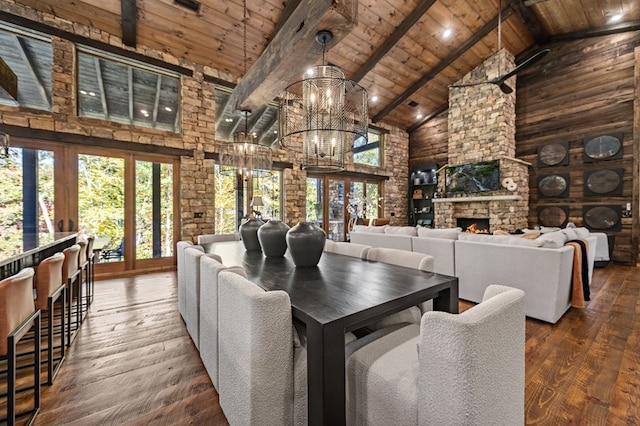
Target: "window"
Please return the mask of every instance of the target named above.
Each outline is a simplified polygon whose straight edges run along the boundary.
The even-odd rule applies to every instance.
[[[382,133],[376,130],[370,128],[368,134],[368,139],[359,138],[354,141],[353,158],[354,163],[379,167],[383,164],[381,164]]]
[[[236,215],[238,214],[236,193],[237,183],[237,177],[236,168],[231,166],[215,165],[214,181],[215,205],[215,234],[232,234],[236,232],[238,220]]]
[[[18,77],[18,98],[16,102],[6,91],[0,89],[0,104],[5,105],[51,111],[52,107],[52,84],[51,80],[53,55],[49,36],[17,28],[4,23],[0,23],[0,51],[5,62]]]
[[[115,57],[104,57],[101,53],[85,47],[80,47],[78,53],[78,98],[79,116],[99,119],[175,132],[179,131],[179,108],[180,78],[175,74],[147,65]]]

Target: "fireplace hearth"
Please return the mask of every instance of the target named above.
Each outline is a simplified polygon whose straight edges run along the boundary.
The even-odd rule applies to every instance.
[[[488,218],[456,218],[456,226],[460,228],[465,232],[478,233],[490,233],[490,222]]]

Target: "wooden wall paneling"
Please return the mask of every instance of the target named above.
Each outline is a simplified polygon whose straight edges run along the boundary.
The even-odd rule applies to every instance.
[[[638,55],[636,46],[640,43],[640,33],[617,35],[551,44],[549,60],[529,70],[518,83],[516,110],[516,154],[518,158],[534,163],[530,170],[530,203],[529,222],[536,224],[538,209],[555,204],[538,192],[537,183],[543,175],[568,173],[570,185],[568,199],[568,220],[579,226],[585,225],[583,212],[587,207],[611,205],[618,209],[632,200],[636,211],[638,202],[638,158],[637,147],[638,108],[633,89],[638,86]],[[622,144],[623,156],[609,160],[584,162],[584,137],[613,132],[624,132]],[[635,265],[638,251],[636,231],[632,221],[637,221],[635,213],[633,218],[621,218],[619,227],[606,232],[616,236],[613,260]],[[623,176],[622,191],[600,195],[596,198],[584,193],[585,175],[604,168],[620,170]],[[535,160],[538,148],[558,140],[568,140],[569,165],[540,168]]]
[[[640,96],[634,96],[633,133],[633,152],[632,184],[633,189],[632,202],[632,219],[625,218],[622,222],[631,220],[632,223],[631,244],[632,259],[634,263],[638,264],[639,240],[640,217],[638,217],[640,213],[639,204],[640,198],[639,194],[640,186]],[[636,47],[634,51],[634,85],[636,93],[640,92],[640,47]]]
[[[420,165],[429,162],[436,162],[440,167],[448,163],[448,113],[445,111],[433,119],[410,134],[409,153],[409,170],[413,170]]]

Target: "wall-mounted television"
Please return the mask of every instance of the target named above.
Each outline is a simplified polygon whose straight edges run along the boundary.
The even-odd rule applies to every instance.
[[[500,189],[500,177],[499,160],[493,160],[446,167],[445,172],[445,190],[448,195],[492,191]]]

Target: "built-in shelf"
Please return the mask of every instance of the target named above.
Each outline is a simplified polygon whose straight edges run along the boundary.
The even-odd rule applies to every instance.
[[[479,202],[502,201],[518,201],[522,200],[522,196],[518,195],[497,195],[493,196],[483,196],[465,197],[443,198],[436,198],[432,199],[432,203],[455,202]]]

